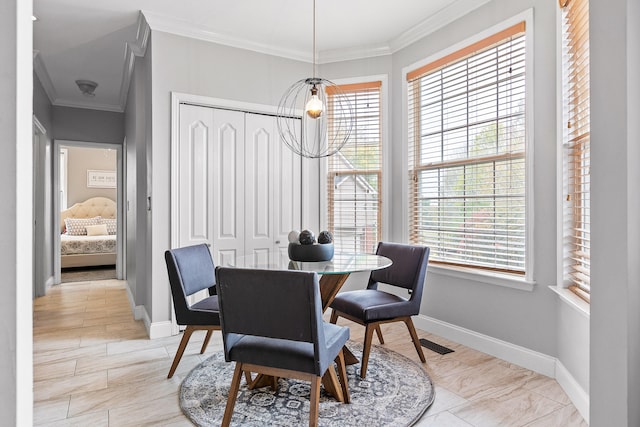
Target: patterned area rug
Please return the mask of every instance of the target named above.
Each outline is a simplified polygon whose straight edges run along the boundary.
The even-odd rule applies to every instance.
[[[322,388],[319,413],[319,426],[395,426],[410,426],[417,422],[434,400],[435,392],[431,379],[419,364],[393,351],[376,345],[372,346],[366,380],[359,378],[360,364],[347,366],[351,404],[342,404],[326,394]],[[274,393],[269,387],[249,391],[243,378],[231,422],[231,426],[308,426],[310,383],[291,379],[279,379],[278,391]],[[192,370],[182,382],[180,393],[180,404],[183,412],[197,426],[219,426],[222,420],[235,364],[224,362],[224,353],[218,352]],[[359,358],[362,350],[361,344],[349,341],[348,346]]]

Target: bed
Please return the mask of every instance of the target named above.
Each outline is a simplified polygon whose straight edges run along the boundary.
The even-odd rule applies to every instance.
[[[116,264],[116,233],[117,229],[116,214],[116,204],[113,200],[103,197],[93,197],[83,202],[77,203],[66,210],[61,212],[60,217],[61,242],[60,246],[61,252],[61,268],[111,265]]]

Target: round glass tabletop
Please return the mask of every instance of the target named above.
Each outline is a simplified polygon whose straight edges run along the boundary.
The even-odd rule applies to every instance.
[[[378,255],[361,253],[357,254],[353,253],[335,253],[333,258],[329,261],[315,262],[311,262],[293,261],[289,259],[286,251],[282,253],[254,254],[239,257],[234,261],[228,262],[226,266],[241,268],[276,270],[288,270],[313,271],[319,274],[347,274],[355,272],[383,269],[391,265],[392,261],[388,258]]]

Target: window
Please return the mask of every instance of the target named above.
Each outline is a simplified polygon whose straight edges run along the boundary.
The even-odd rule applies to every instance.
[[[343,94],[328,93],[331,118],[341,115],[351,115],[354,122],[352,133],[344,147],[336,154],[328,158],[328,228],[334,235],[336,251],[373,253],[381,236],[381,192],[382,170],[381,119],[381,81],[338,86]],[[335,96],[347,96],[351,106],[351,111],[334,111],[341,104],[332,102]],[[329,132],[333,129],[330,121]]]
[[[409,240],[413,243],[426,245],[431,248],[430,260],[439,263],[520,274],[525,274],[526,238],[525,83],[525,23],[522,22],[408,73],[409,185]]]
[[[565,0],[562,12],[562,32],[563,134],[563,152],[564,188],[566,192],[564,199],[564,260],[566,276],[565,280],[576,294],[588,302],[590,291],[590,120],[589,59],[589,0]]]

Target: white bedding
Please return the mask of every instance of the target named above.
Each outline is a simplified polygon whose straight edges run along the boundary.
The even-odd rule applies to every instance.
[[[65,234],[61,234],[61,255],[86,254],[115,253],[116,251],[116,235],[85,236],[74,236]]]

